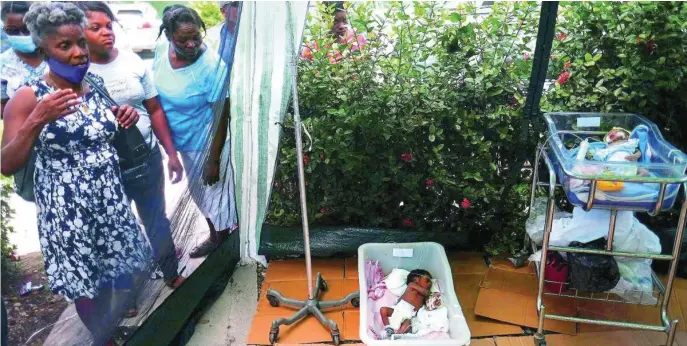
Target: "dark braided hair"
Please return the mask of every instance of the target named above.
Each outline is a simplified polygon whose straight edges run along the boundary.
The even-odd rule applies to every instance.
[[[427,271],[422,269],[417,269],[413,270],[408,274],[406,284],[409,284],[415,281],[415,279],[422,277],[425,277],[431,280],[432,278],[431,274]]]
[[[205,32],[206,28],[205,24],[196,11],[188,7],[181,5],[172,5],[164,8],[162,22],[158,36],[158,39],[162,34],[164,32],[168,38],[181,24],[188,23],[196,25]]]
[[[115,22],[117,21],[114,14],[110,8],[105,2],[99,1],[73,1],[73,3],[83,11],[86,12],[97,12],[105,14],[111,21]]]
[[[344,1],[327,1],[323,2],[325,3],[328,13],[330,13],[334,17],[337,13],[345,11],[344,5]]]
[[[1,5],[0,14],[0,19],[4,21],[8,14],[20,14],[24,15],[28,12],[32,3],[27,1],[3,1]]]

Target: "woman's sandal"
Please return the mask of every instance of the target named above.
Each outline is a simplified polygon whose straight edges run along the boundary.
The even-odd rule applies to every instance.
[[[125,318],[133,318],[137,316],[138,312],[136,307],[130,307],[132,308],[128,308],[126,314],[125,313]]]

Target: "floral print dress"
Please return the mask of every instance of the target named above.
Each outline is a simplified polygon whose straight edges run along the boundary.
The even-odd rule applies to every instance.
[[[35,146],[36,154],[35,192],[38,217],[39,235],[45,268],[51,290],[73,300],[81,297],[94,298],[98,293],[99,289],[121,276],[145,270],[150,262],[150,252],[139,228],[123,190],[117,155],[112,143],[117,127],[115,115],[97,92],[89,91],[78,106],[78,111],[63,117],[45,126],[40,134]],[[56,90],[40,78],[27,83],[34,91],[38,101]],[[90,76],[102,85],[102,78]]]

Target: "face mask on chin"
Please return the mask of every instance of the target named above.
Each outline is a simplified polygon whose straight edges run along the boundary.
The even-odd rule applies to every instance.
[[[54,59],[48,57],[47,62],[50,70],[59,76],[72,83],[77,84],[82,82],[87,72],[90,65],[90,57],[85,64],[79,65],[73,65],[65,64]]]
[[[17,51],[24,53],[32,53],[36,51],[37,47],[33,41],[32,36],[12,35],[7,35],[7,39],[11,47]]]

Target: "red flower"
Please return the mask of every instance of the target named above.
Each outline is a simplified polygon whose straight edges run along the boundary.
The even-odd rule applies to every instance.
[[[528,61],[530,58],[530,54],[528,53],[524,53],[523,58],[524,61]]]
[[[566,37],[567,39],[567,34],[563,33],[559,33],[561,34],[557,34],[556,37],[559,41],[563,41]]]
[[[326,207],[322,207],[324,208],[321,208],[320,213],[324,215],[326,215],[328,213],[328,209]]]
[[[309,156],[306,154],[307,155],[303,155],[303,163],[304,165],[308,165],[308,164],[310,160]]]
[[[407,152],[402,154],[401,155],[401,159],[405,162],[409,162],[412,158],[412,154]]]
[[[566,70],[570,68],[572,64],[570,61],[568,61],[564,63],[564,69]]]
[[[471,202],[466,198],[465,197],[461,203],[461,207],[462,207],[466,209],[471,207]]]
[[[404,227],[412,227],[414,226],[414,222],[410,219],[411,218],[405,217],[402,222]]]
[[[557,80],[557,82],[561,85],[562,85],[567,82],[571,75],[571,73],[567,71],[561,73]]]
[[[434,183],[435,182],[431,179],[427,179],[426,182],[426,188],[427,188],[431,187]]]

